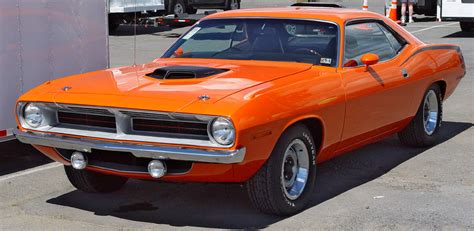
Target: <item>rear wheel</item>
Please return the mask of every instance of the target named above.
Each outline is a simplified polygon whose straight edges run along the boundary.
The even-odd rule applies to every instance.
[[[127,182],[128,178],[121,177],[103,174],[86,170],[77,170],[69,166],[64,166],[65,171],[68,178],[72,185],[78,189],[84,192],[91,193],[107,193],[116,191],[122,188],[125,183]]]
[[[402,131],[398,135],[401,142],[407,146],[418,147],[428,147],[436,144],[439,139],[439,130],[442,120],[442,94],[439,85],[435,84],[429,87],[424,96],[422,102],[415,116],[409,125]]]
[[[310,201],[314,186],[316,175],[316,161],[315,152],[316,148],[309,131],[304,125],[299,124],[289,128],[282,135],[276,145],[270,157],[265,164],[247,183],[247,190],[251,201],[256,208],[262,212],[277,215],[292,215],[302,210]]]
[[[474,22],[460,22],[460,26],[462,31],[465,32],[469,32],[473,30],[474,28]]]
[[[240,9],[240,0],[228,0],[227,7],[226,5],[226,10],[233,10]]]

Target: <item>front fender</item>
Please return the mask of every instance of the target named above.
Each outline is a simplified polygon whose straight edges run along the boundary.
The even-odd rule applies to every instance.
[[[269,157],[276,143],[281,135],[288,127],[305,119],[312,118],[320,120],[325,130],[318,160],[323,160],[330,157],[341,137],[345,110],[345,95],[339,73],[328,71],[319,67],[314,67],[306,72],[265,83],[234,94],[216,103],[217,108],[233,106],[238,109],[230,114],[237,130],[237,146],[245,146],[248,153],[241,164],[234,165],[235,176],[240,180],[244,181],[251,177],[265,162]]]

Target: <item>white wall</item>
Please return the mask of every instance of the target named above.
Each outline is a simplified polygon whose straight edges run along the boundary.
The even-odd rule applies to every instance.
[[[48,80],[74,74],[106,68],[108,64],[108,45],[106,0],[0,0],[0,131],[10,128],[15,127],[14,112],[14,104],[19,95]]]

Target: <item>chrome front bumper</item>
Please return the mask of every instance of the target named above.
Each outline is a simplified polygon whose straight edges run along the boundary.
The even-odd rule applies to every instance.
[[[90,140],[78,138],[74,138],[57,135],[43,133],[23,132],[17,129],[16,128],[13,132],[17,139],[22,142],[28,144],[45,146],[63,149],[72,150],[90,153],[92,149],[111,151],[126,152],[132,153],[135,157],[144,158],[148,158],[164,160],[169,159],[174,160],[191,161],[213,163],[230,164],[243,162],[246,151],[245,147],[235,150],[224,151],[216,150],[195,149],[175,147],[169,147],[146,145],[133,144],[120,142],[113,142]]]

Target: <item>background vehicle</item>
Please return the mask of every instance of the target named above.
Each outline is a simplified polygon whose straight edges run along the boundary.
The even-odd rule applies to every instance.
[[[441,21],[459,21],[461,29],[466,32],[474,30],[474,0],[441,0]]]
[[[15,119],[12,110],[18,96],[35,87],[45,82],[59,77],[102,69],[108,67],[108,38],[106,26],[106,0],[101,0],[90,1],[84,5],[80,1],[66,0],[61,4],[56,4],[55,0],[48,0],[27,4],[20,4],[15,0],[1,0],[0,5],[0,106],[4,111],[0,114],[0,140],[11,134],[11,129],[15,127]]]
[[[140,18],[162,15],[165,13],[165,1],[171,1],[169,0],[109,0],[108,7],[109,7],[108,12],[109,13],[108,18],[109,31],[113,32],[117,29],[120,24],[125,23],[129,23],[133,22],[135,17]]]
[[[437,0],[417,0],[417,4],[415,4],[414,10],[416,15],[417,14],[431,16],[435,16],[436,14]],[[397,11],[398,10],[397,16],[400,17],[401,1],[399,0],[397,1],[398,5]],[[322,2],[319,0],[299,0],[296,2]],[[346,0],[340,0],[338,1],[333,1],[336,2],[350,2]],[[384,6],[384,12],[388,11],[387,10],[387,6]],[[331,1],[321,1],[324,2],[333,2]],[[362,0],[361,3],[362,5]],[[369,7],[370,9],[370,4]]]
[[[195,14],[198,9],[220,9],[225,10],[240,9],[241,0],[165,0],[166,8],[168,13],[175,14],[184,14],[182,13]]]
[[[113,33],[117,29],[120,24],[132,23],[137,17],[137,21],[143,20],[151,17],[160,16],[168,14],[180,15],[187,14],[195,14],[198,9],[220,9],[225,10],[240,9],[240,4],[241,0],[124,0],[109,0],[109,31]]]
[[[437,0],[417,0],[417,2],[414,6],[414,13],[416,14],[430,16],[434,16],[436,15],[437,5]],[[398,6],[397,9],[397,17],[400,18],[401,16],[401,0],[397,1]],[[387,7],[385,4],[384,8],[384,12],[387,12]]]

